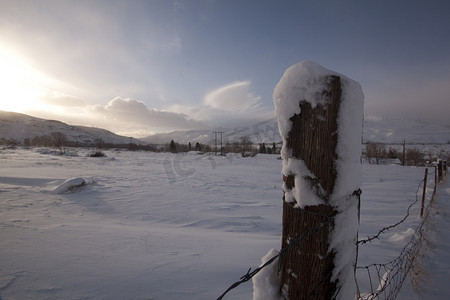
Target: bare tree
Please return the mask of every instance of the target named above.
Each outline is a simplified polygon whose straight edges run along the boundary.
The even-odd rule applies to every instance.
[[[95,146],[98,150],[102,149],[105,145],[105,144],[104,140],[100,138],[95,138],[93,142]]]
[[[263,143],[259,145],[259,152],[262,153],[267,153],[267,149],[264,142]]]
[[[169,144],[169,148],[170,152],[175,153],[177,152],[177,144],[173,141],[175,140],[171,140]]]
[[[416,166],[424,162],[424,156],[420,151],[419,149],[415,148],[408,148],[406,152],[406,161],[411,162]]]
[[[387,153],[387,157],[391,159],[395,159],[399,158],[399,155],[398,150],[392,147],[390,147]]]
[[[250,137],[248,136],[242,136],[240,140],[241,148],[241,153],[243,157],[251,156],[255,156],[257,154],[254,150],[252,146],[253,144]]]
[[[31,144],[32,146],[45,147],[49,147],[53,145],[53,139],[51,136],[47,135],[43,135],[41,136],[36,136],[31,139]]]
[[[369,160],[369,163],[371,163],[371,158],[375,158],[376,163],[378,166],[380,158],[385,158],[387,155],[386,148],[385,144],[379,143],[368,142],[366,145],[366,156]]]
[[[65,153],[65,146],[67,142],[67,137],[64,133],[58,132],[53,132],[52,131],[51,136],[53,140],[53,145],[54,147],[59,149],[61,154]]]

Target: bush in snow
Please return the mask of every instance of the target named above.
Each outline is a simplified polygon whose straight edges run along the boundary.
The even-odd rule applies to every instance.
[[[90,157],[106,157],[106,154],[103,152],[101,151],[97,151],[88,155]]]

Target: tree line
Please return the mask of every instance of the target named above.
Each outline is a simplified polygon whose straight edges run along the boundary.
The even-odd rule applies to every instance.
[[[0,138],[0,144],[8,146],[43,147],[49,147],[57,149],[62,154],[66,153],[66,148],[73,147],[85,147],[96,148],[97,150],[119,148],[135,151],[140,150],[156,152],[168,152],[177,153],[194,151],[201,152],[213,152],[217,155],[224,155],[228,153],[240,153],[243,157],[254,156],[259,153],[268,154],[280,154],[280,145],[274,142],[268,144],[264,143],[254,144],[249,136],[242,136],[239,141],[229,142],[222,145],[211,145],[198,142],[185,144],[177,142],[173,140],[166,144],[144,144],[131,143],[117,144],[105,142],[102,138],[98,138],[92,141],[88,140],[69,140],[65,134],[60,132],[53,132],[48,135],[39,135],[32,138],[26,138],[21,142],[11,139]],[[402,150],[382,143],[372,142],[366,142],[363,151],[363,155],[370,164],[379,164],[386,160],[398,160],[401,165],[408,165],[423,166],[429,161],[435,160],[435,158],[448,159],[450,154],[441,149],[439,153],[425,152],[415,147],[403,145]]]
[[[426,151],[427,152],[422,151],[416,147],[407,147],[405,143],[403,145],[401,150],[398,149],[391,146],[392,147],[387,148],[386,144],[382,143],[370,142],[365,143],[365,148],[363,152],[363,156],[367,159],[370,164],[380,164],[384,160],[389,159],[391,160],[396,159],[403,165],[407,165],[422,166],[427,164],[427,161],[433,161],[438,158],[444,159],[448,159],[448,154],[443,150],[439,151],[439,153],[434,153],[430,150]]]
[[[53,132],[47,135],[39,135],[32,138],[26,138],[21,142],[11,139],[0,138],[0,144],[11,146],[40,147],[48,147],[57,149],[62,154],[66,153],[66,148],[73,147],[85,147],[96,148],[96,150],[117,148],[126,149],[135,151],[140,150],[156,152],[168,152],[177,153],[194,151],[201,152],[215,152],[224,155],[227,153],[239,153],[243,156],[254,156],[259,153],[275,154],[279,153],[279,149],[277,149],[277,145],[274,141],[270,146],[264,143],[254,144],[249,136],[242,136],[239,141],[233,142],[228,142],[223,145],[217,146],[197,142],[194,144],[190,142],[186,144],[179,143],[173,140],[166,144],[145,144],[147,145],[133,143],[130,138],[130,143],[122,144],[107,143],[101,138],[94,139],[93,141],[89,140],[76,139],[75,141],[71,140],[62,132]]]
[[[249,136],[242,136],[239,141],[231,142],[227,142],[222,145],[215,145],[203,144],[196,142],[194,146],[190,142],[186,145],[177,143],[172,139],[168,146],[168,151],[173,153],[193,151],[206,152],[213,152],[217,155],[224,155],[228,153],[240,153],[244,157],[254,156],[259,153],[270,154],[278,154],[280,149],[277,149],[277,145],[274,141],[271,146],[266,146],[265,143],[254,144]]]

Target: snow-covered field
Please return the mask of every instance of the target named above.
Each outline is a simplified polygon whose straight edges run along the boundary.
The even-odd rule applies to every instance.
[[[223,157],[194,153],[182,154],[118,151],[105,151],[107,158],[86,158],[87,150],[78,149],[75,156],[59,156],[32,149],[0,150],[0,299],[215,299],[251,268],[258,267],[261,259],[271,248],[280,249],[282,201],[281,161],[274,155],[258,155],[252,158],[244,158],[234,155]],[[405,215],[408,205],[416,200],[416,190],[421,197],[421,190],[418,186],[424,175],[424,168],[364,165],[363,170],[360,239],[377,233],[380,228],[395,223]],[[410,217],[400,226],[383,235],[380,240],[360,246],[358,265],[386,262],[396,257],[419,221],[420,201],[410,209]],[[248,282],[231,291],[224,299],[252,299],[252,283]],[[368,286],[365,278],[361,275],[361,288]],[[450,270],[443,269],[441,273],[448,277]],[[406,297],[410,297],[411,291],[406,290]]]

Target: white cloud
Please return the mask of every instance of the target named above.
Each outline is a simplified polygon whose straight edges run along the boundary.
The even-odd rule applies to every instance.
[[[85,101],[84,100],[58,91],[52,90],[47,90],[44,94],[40,96],[38,100],[41,102],[52,105],[67,107],[84,107],[87,105]]]
[[[194,120],[182,113],[177,113],[148,108],[144,102],[132,99],[116,97],[105,106],[96,106],[92,108],[92,111],[100,117],[110,123],[110,128],[114,123],[116,127],[124,129],[127,128],[137,128],[146,129],[150,131],[186,130],[203,128],[205,126],[201,122]]]
[[[207,94],[204,99],[204,104],[210,107],[224,111],[235,112],[247,110],[256,107],[261,99],[261,97],[254,95],[250,90],[251,85],[250,81],[237,81],[218,88]]]
[[[183,113],[212,127],[220,126],[230,128],[241,126],[247,126],[258,122],[267,120],[274,117],[274,112],[273,107],[265,107],[261,105],[261,97],[251,92],[251,81],[238,81],[223,86],[212,91],[205,95],[203,105],[194,106],[174,105],[170,106],[170,110],[176,112]]]
[[[50,119],[55,119],[75,125],[85,125],[103,128],[119,134],[140,137],[148,135],[157,132],[167,132],[177,130],[203,129],[206,125],[189,117],[183,113],[171,112],[154,109],[149,109],[144,102],[128,98],[124,99],[119,97],[115,98],[105,105],[85,105],[83,100],[60,93],[50,93],[53,98],[47,96],[45,104],[39,109],[34,108],[24,112],[33,116]]]
[[[258,107],[256,108],[236,112],[217,109],[205,106],[195,106],[174,105],[170,106],[170,110],[176,112],[184,113],[189,116],[198,121],[208,125],[208,127],[219,127],[232,128],[244,126],[249,126],[259,122],[268,120],[275,117],[273,108]]]
[[[116,97],[107,104],[104,108],[105,115],[110,115],[119,120],[129,123],[140,124],[144,124],[151,127],[168,128],[184,128],[188,129],[197,128],[202,125],[202,124],[189,118],[187,115],[180,113],[176,113],[154,109],[149,109],[144,102],[128,98],[124,99]]]

